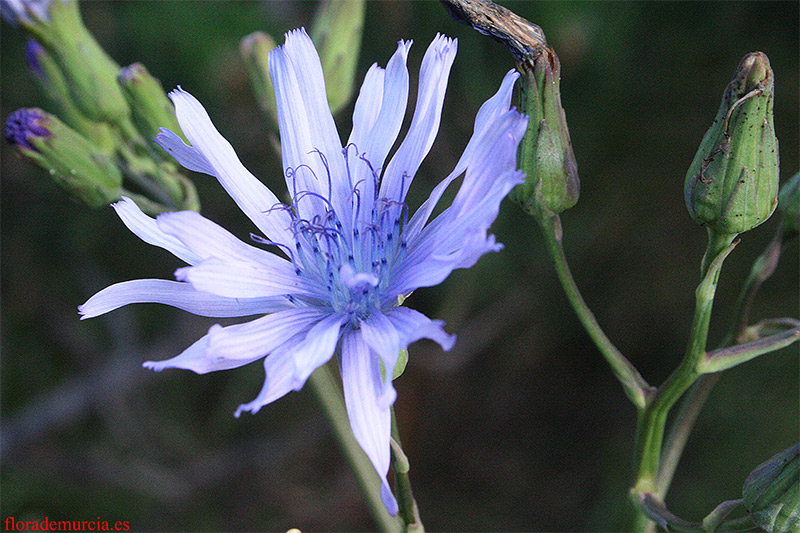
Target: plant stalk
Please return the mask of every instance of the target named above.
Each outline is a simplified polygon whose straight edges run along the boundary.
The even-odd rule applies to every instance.
[[[337,383],[334,374],[327,365],[322,365],[313,372],[308,381],[314,395],[332,428],[337,442],[356,477],[367,505],[378,528],[385,533],[398,533],[404,530],[398,518],[390,516],[383,503],[380,494],[380,481],[371,462],[355,439],[349,422],[342,392]]]
[[[582,297],[569,268],[563,247],[561,222],[557,214],[550,217],[541,217],[537,219],[541,227],[558,276],[568,300],[572,306],[581,323],[595,344],[610,366],[615,376],[620,382],[627,396],[640,411],[644,409],[653,390],[636,369],[614,345],[601,328],[594,315]]]

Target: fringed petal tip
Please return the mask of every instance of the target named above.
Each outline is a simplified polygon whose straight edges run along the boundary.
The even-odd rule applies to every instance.
[[[263,406],[258,400],[253,400],[255,401],[240,405],[236,410],[233,415],[237,420],[244,411],[252,415],[256,414]]]
[[[147,361],[142,363],[142,367],[156,372],[160,372],[166,368],[169,368],[165,361],[158,362],[156,361]]]
[[[382,409],[389,409],[394,403],[397,397],[397,394],[395,389],[390,382],[384,385],[383,390],[377,398],[377,405]]]
[[[77,306],[77,311],[80,316],[79,320],[84,320],[95,317],[93,316],[95,315],[90,315],[87,311],[84,304]]]
[[[434,47],[439,48],[443,51],[449,51],[450,48],[454,46],[457,47],[458,42],[457,38],[451,38],[441,33],[437,33],[437,34],[431,43],[430,47]]]
[[[181,85],[177,85],[175,89],[171,90],[168,94],[169,98],[175,103],[175,98],[179,98],[182,96],[187,96],[193,98],[187,91],[183,90]]]

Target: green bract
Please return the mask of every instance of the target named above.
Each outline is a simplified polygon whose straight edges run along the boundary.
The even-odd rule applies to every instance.
[[[787,182],[781,187],[779,195],[779,210],[783,213],[785,226],[788,231],[800,232],[800,172],[798,172]]]
[[[778,142],[774,132],[773,119],[774,78],[767,56],[759,51],[748,55],[741,61],[734,77],[727,87],[719,110],[714,121],[704,137],[686,176],[685,185],[685,201],[692,218],[700,224],[706,225],[719,234],[728,235],[745,232],[764,222],[773,212],[777,204],[779,158],[778,153]]]
[[[771,458],[757,467],[746,479],[743,488],[743,499],[747,510],[754,523],[768,532],[782,533],[800,530],[800,442]]]
[[[277,108],[273,85],[268,71],[268,60],[269,52],[278,46],[268,34],[261,31],[257,31],[243,38],[240,43],[239,50],[252,85],[257,100],[259,105],[269,118],[276,132],[278,128]]]
[[[328,102],[334,115],[350,102],[355,84],[355,76],[361,44],[365,7],[363,0],[327,0],[321,4],[317,11],[311,33],[312,40],[319,51],[325,81]]]
[[[117,80],[118,65],[109,57],[83,24],[76,0],[50,1],[47,18],[41,18],[34,15],[20,20],[20,25],[46,48],[58,65],[63,75],[73,102],[88,119],[113,123],[126,119],[131,113]]]
[[[523,75],[521,108],[529,117],[528,129],[519,150],[519,166],[526,174],[525,182],[512,191],[510,198],[522,205],[529,214],[546,216],[561,212],[577,203],[580,187],[576,162],[571,143],[564,111],[561,104],[560,91],[560,62],[553,49],[548,47],[536,58],[532,65],[527,62],[518,65]]]
[[[68,83],[61,69],[51,54],[40,44],[32,39],[28,41],[27,52],[28,60],[35,77],[53,104],[57,106],[57,114],[64,122],[89,140],[106,154],[110,156],[115,151],[115,140],[108,124],[87,118],[75,103],[71,95]]]
[[[181,131],[176,118],[173,104],[168,98],[159,80],[151,75],[144,65],[140,63],[135,63],[119,71],[119,82],[132,110],[132,116],[137,129],[148,143],[154,139],[162,126],[180,134]]]
[[[48,171],[54,181],[79,200],[92,207],[100,207],[119,199],[122,177],[119,168],[88,140],[55,117],[39,109],[18,110],[8,121],[17,120],[20,126],[13,135],[9,133],[9,122],[6,126],[6,136],[15,146],[21,155]]]

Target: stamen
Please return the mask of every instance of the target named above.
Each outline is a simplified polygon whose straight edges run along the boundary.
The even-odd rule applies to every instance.
[[[374,196],[373,201],[378,199],[380,179],[379,173],[375,171],[375,170],[372,166],[371,162],[366,158],[366,154],[361,154],[360,158],[367,166],[370,170],[372,174],[374,182]]]
[[[328,182],[328,197],[332,199],[332,180],[329,166],[327,160],[325,156],[319,149],[315,148],[308,154],[314,153],[318,154],[325,169],[327,174]]]

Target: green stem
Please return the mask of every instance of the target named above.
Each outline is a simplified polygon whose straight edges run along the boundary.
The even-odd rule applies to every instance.
[[[665,498],[689,435],[703,406],[715,384],[719,379],[720,373],[701,375],[687,394],[676,416],[665,443],[661,466],[658,473],[657,486],[658,492]],[[745,329],[749,320],[749,312],[756,294],[765,280],[773,274],[778,264],[785,235],[783,224],[779,224],[774,237],[754,263],[749,274],[742,287],[734,309],[734,317],[729,330],[720,344],[720,348],[732,345]]]
[[[398,533],[404,530],[398,518],[389,515],[382,501],[380,494],[380,481],[372,464],[355,439],[348,418],[342,392],[337,383],[334,374],[327,365],[323,365],[313,372],[308,381],[312,391],[330,424],[339,445],[356,477],[367,505],[379,529],[384,532]]]
[[[399,436],[399,432],[394,413],[394,409],[392,407],[392,443],[391,441],[394,470],[395,472],[395,489],[398,500],[399,514],[405,523],[405,531],[409,532],[424,533],[424,527],[420,519],[418,508],[412,492],[409,475],[409,462],[402,449]]]
[[[715,373],[700,376],[695,382],[687,393],[684,400],[675,416],[675,420],[670,429],[665,442],[656,482],[656,489],[663,499],[668,490],[689,435],[704,404],[721,374]]]
[[[561,223],[558,214],[551,217],[540,217],[538,220],[540,224],[557,273],[567,297],[579,319],[589,335],[610,366],[614,374],[622,385],[627,396],[639,410],[644,409],[648,399],[653,390],[636,369],[613,344],[603,331],[592,312],[582,297],[569,268],[563,248]]]
[[[702,271],[703,278],[696,291],[696,305],[690,337],[685,356],[678,367],[658,390],[646,407],[640,414],[638,422],[636,459],[637,469],[636,479],[632,492],[634,502],[638,502],[638,496],[645,493],[652,493],[659,496],[656,479],[658,474],[666,420],[670,410],[675,403],[700,375],[696,367],[704,356],[714,297],[721,268],[724,260],[733,248],[735,235],[727,235],[721,236],[710,232],[708,246],[703,260]],[[641,529],[646,522],[639,518],[636,525],[637,529]]]

